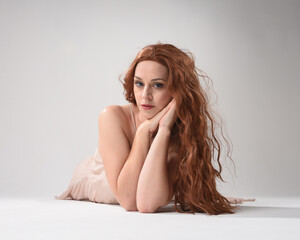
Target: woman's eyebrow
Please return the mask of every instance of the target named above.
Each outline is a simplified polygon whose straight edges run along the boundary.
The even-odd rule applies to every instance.
[[[167,81],[165,79],[161,78],[155,78],[150,81],[155,81],[160,80]],[[137,76],[133,76],[136,78],[140,80],[143,80],[139,77]]]

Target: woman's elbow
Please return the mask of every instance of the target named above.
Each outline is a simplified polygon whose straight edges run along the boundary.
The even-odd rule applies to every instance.
[[[126,207],[122,207],[127,211],[138,211],[138,209],[134,206],[130,206]]]
[[[142,213],[154,213],[159,207],[154,206],[156,205],[146,204],[137,204],[135,200],[135,202],[125,201],[119,201],[119,203],[123,209],[124,208],[127,211],[138,211]]]
[[[138,210],[140,213],[155,213],[156,212],[158,208],[144,207],[139,207]]]
[[[125,201],[119,201],[119,203],[121,206],[123,208],[127,211],[138,211],[135,201],[133,204],[133,202]]]
[[[141,213],[153,213],[159,208],[154,208],[150,206],[142,205],[144,206],[138,206],[137,208],[136,204],[120,203],[121,206],[127,211],[139,211]]]
[[[153,213],[157,212],[157,211],[159,208],[164,206],[168,204],[169,203],[163,204],[152,204],[145,202],[143,203],[137,204],[137,208],[139,212],[144,213]]]

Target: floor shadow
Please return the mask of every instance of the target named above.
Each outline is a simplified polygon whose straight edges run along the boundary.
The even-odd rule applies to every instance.
[[[214,215],[218,217],[233,218],[300,218],[300,208],[290,207],[271,207],[251,206],[239,206],[236,210],[234,214],[226,214]],[[170,204],[165,206],[158,209],[156,213],[177,213],[174,206]],[[207,214],[205,213],[195,213],[198,214]]]

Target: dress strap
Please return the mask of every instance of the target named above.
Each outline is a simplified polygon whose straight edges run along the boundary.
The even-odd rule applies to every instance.
[[[134,128],[135,133],[136,131],[136,126],[133,113],[132,104],[131,102],[130,105],[130,110],[132,119],[132,123]]]

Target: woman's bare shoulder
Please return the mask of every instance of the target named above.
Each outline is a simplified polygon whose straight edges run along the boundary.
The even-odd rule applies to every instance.
[[[122,120],[125,116],[126,118],[126,113],[125,108],[126,110],[126,104],[125,106],[117,105],[109,105],[102,110],[99,115],[99,120],[100,118],[111,119],[109,120],[113,119]]]
[[[112,127],[115,128],[119,129],[121,131],[125,134],[127,139],[131,139],[132,138],[130,130],[130,112],[129,105],[111,105],[104,108],[99,115],[98,119],[99,129],[106,129],[109,131]]]
[[[110,106],[106,106],[100,113],[100,116],[107,115],[117,115],[115,114],[119,115],[123,112],[122,110],[122,106],[118,105],[108,105]]]

